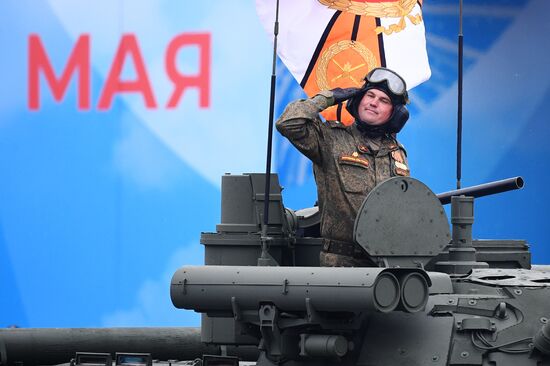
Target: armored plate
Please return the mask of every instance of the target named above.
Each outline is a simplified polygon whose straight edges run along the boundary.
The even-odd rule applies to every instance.
[[[504,287],[519,287],[546,287],[550,286],[550,269],[544,268],[537,268],[533,270],[521,269],[496,269],[473,269],[471,274],[466,279],[472,282]]]
[[[383,314],[375,313],[370,317],[357,366],[386,365],[412,365],[435,366],[444,366],[448,364],[449,350],[452,344],[453,317],[433,317],[427,316],[423,313],[410,314],[399,312],[394,312],[389,314]]]
[[[426,264],[429,259],[439,253],[450,241],[450,232],[448,220],[442,205],[436,196],[428,187],[418,180],[408,177],[394,177],[380,184],[373,189],[362,204],[355,222],[354,233],[355,241],[359,244],[373,257],[384,257],[395,265],[405,265],[409,262]]]

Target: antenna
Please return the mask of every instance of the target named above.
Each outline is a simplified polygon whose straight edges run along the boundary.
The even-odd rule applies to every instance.
[[[267,230],[269,219],[270,188],[271,172],[272,148],[274,110],[275,98],[276,76],[277,41],[279,24],[278,20],[279,14],[279,0],[276,1],[276,14],[274,26],[274,42],[273,57],[271,81],[270,100],[269,114],[268,135],[267,152],[264,197],[264,212],[261,238],[262,246],[261,256],[258,260],[258,265],[270,265],[273,261],[268,252],[268,242],[270,239],[267,235]]]
[[[463,30],[462,26],[463,10],[463,0],[459,0],[459,23],[458,46],[458,100],[457,123],[457,189],[461,189],[461,165],[462,143],[462,105],[463,83]]]

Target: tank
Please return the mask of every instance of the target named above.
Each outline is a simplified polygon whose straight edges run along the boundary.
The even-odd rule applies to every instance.
[[[265,174],[253,174],[222,176],[221,221],[214,232],[201,234],[201,242],[205,247],[205,265],[181,267],[172,277],[169,295],[175,307],[202,314],[201,328],[35,329],[0,329],[0,361],[2,365],[70,364],[75,365],[149,365],[158,364],[235,365],[249,363],[260,366],[359,365],[550,365],[550,267],[531,265],[529,246],[524,240],[495,239],[487,240],[473,239],[474,199],[523,187],[523,178],[517,177],[436,195],[421,181],[408,177],[394,177],[378,185],[365,199],[355,220],[354,239],[379,266],[364,268],[337,268],[319,267],[319,255],[322,245],[319,228],[320,216],[316,207],[293,211],[284,207],[277,175],[271,175],[269,195],[265,191]],[[262,222],[266,205],[270,210],[267,226]],[[450,219],[443,207],[450,203]]]

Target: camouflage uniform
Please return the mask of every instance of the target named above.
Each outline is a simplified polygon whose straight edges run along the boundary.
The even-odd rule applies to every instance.
[[[353,236],[354,222],[361,204],[369,192],[379,183],[393,176],[400,175],[409,175],[405,152],[402,146],[392,137],[382,137],[378,139],[371,139],[362,134],[355,125],[346,126],[337,121],[322,122],[318,113],[333,104],[332,92],[325,91],[310,99],[296,101],[288,105],[276,124],[278,131],[290,140],[295,147],[312,161],[317,186],[319,207],[321,214],[321,235],[325,239],[320,259],[322,266],[370,266],[375,265],[364,250],[354,243]]]

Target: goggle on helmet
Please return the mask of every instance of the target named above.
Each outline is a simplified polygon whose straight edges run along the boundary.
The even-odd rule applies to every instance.
[[[380,83],[385,82],[390,92],[392,92],[395,96],[404,98],[403,99],[406,105],[409,103],[408,92],[407,94],[406,83],[404,79],[392,70],[383,67],[379,67],[370,71],[365,77],[366,84],[376,84]]]

